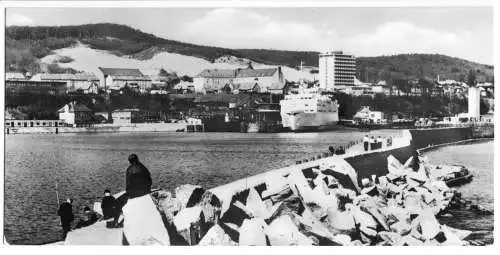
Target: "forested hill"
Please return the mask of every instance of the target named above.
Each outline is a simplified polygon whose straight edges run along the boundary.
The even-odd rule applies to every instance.
[[[71,26],[41,26],[37,27],[13,26],[6,28],[6,65],[9,71],[20,71],[25,70],[37,73],[37,60],[50,54],[52,50],[69,47],[79,42],[99,50],[106,50],[118,56],[127,55],[140,59],[147,59],[152,57],[158,52],[164,51],[201,58],[212,61],[222,56],[227,55],[248,59],[261,63],[275,65],[283,65],[297,68],[302,60],[305,66],[318,66],[318,52],[270,50],[262,49],[231,49],[198,45],[158,37],[124,25],[106,23]],[[493,66],[484,65],[457,58],[434,54],[402,54],[393,56],[369,57],[358,57],[358,79],[365,81],[377,81],[385,75],[411,77],[425,77],[435,79],[438,73],[442,78],[461,79],[471,69],[478,69],[478,79],[492,80],[493,74]]]

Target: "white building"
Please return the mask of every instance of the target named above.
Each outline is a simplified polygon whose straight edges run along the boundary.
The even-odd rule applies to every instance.
[[[67,91],[75,91],[80,89],[85,91],[93,88],[97,88],[99,85],[99,78],[91,73],[81,73],[69,74],[65,73],[59,74],[43,73],[39,73],[32,76],[31,79],[33,81],[53,81],[66,82]]]
[[[380,124],[384,123],[386,121],[385,118],[384,113],[380,111],[371,111],[369,106],[363,106],[361,110],[356,113],[353,118],[356,120],[367,123]]]
[[[127,126],[133,124],[131,123],[136,123],[139,118],[140,112],[140,111],[141,110],[133,108],[135,109],[121,109],[113,111],[112,114],[113,123],[114,125]]]
[[[151,78],[145,75],[138,69],[112,68],[108,68],[98,67],[101,71],[100,78],[103,82],[101,83],[104,88],[117,90],[127,86],[130,88],[135,89],[139,91],[144,92],[152,87],[152,82]]]
[[[471,86],[468,90],[468,114],[470,118],[474,118],[475,120],[479,121],[480,117],[480,93],[481,91],[479,87],[475,87]]]
[[[219,93],[228,88],[235,87],[233,88],[248,87],[250,83],[253,89],[256,83],[260,91],[255,91],[261,93],[268,92],[272,93],[278,91],[284,87],[284,79],[281,67],[276,68],[256,69],[255,70],[250,64],[248,68],[240,69],[206,69],[193,78],[194,88],[195,92],[204,93]]]
[[[333,91],[336,86],[341,85],[345,85],[350,86],[354,85],[354,81],[356,73],[356,58],[352,55],[345,54],[341,51],[336,51],[332,52],[327,52],[319,55],[319,76],[320,88],[327,91]]]
[[[67,104],[58,110],[59,118],[61,120],[68,124],[75,126],[87,124],[91,123],[93,114],[91,110],[86,106],[80,103],[74,101]]]

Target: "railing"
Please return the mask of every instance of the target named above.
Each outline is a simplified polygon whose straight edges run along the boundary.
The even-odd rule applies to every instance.
[[[331,157],[334,155],[341,155],[346,154],[348,150],[356,146],[360,146],[364,143],[363,139],[356,139],[358,140],[351,141],[342,145],[338,145],[336,149],[332,147],[335,150],[330,150],[312,157],[296,161],[295,163],[296,165],[324,158]],[[366,152],[378,151],[378,150],[392,147],[395,145],[400,144],[399,140],[403,138],[403,134],[397,134],[397,135],[382,137],[381,140],[382,145],[384,144],[386,145],[375,149],[370,149]],[[365,152],[362,146],[359,152],[361,153]],[[391,142],[389,144],[388,142],[389,137]],[[329,149],[331,148],[326,148]]]

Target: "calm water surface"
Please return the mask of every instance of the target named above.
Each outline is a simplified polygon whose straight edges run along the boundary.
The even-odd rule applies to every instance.
[[[335,131],[337,132],[304,133],[251,134],[235,133],[130,133],[96,134],[28,135],[14,135],[6,136],[5,165],[5,234],[8,242],[18,244],[37,244],[58,241],[60,234],[59,219],[56,214],[57,202],[55,189],[57,180],[60,199],[71,197],[75,199],[74,210],[77,214],[86,206],[100,200],[103,190],[109,187],[114,193],[125,189],[125,170],[128,165],[127,158],[129,154],[136,153],[152,174],[153,186],[172,190],[179,185],[187,183],[197,184],[210,188],[251,175],[292,164],[297,160],[313,156],[326,151],[329,145],[340,145],[363,137],[367,133],[359,132]],[[372,131],[372,135],[390,135],[400,132],[392,130]]]
[[[456,189],[462,193],[462,197],[475,203],[489,210],[494,210],[494,188],[493,184],[494,176],[493,170],[494,154],[494,141],[473,144],[450,146],[441,148],[435,151],[429,152],[425,154],[433,164],[458,164],[466,166],[474,176],[472,182]],[[472,212],[464,210],[454,210],[451,217],[444,217],[440,219],[440,222],[456,228],[471,230],[476,232],[472,239],[481,240],[489,244],[493,243],[493,235],[494,215],[484,216],[478,215]]]

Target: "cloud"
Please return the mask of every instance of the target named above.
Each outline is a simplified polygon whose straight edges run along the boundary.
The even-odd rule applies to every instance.
[[[236,48],[268,48],[298,50],[313,50],[317,48],[319,40],[322,36],[321,31],[308,24],[291,21],[281,21],[270,16],[267,16],[248,9],[238,9],[226,8],[208,11],[204,16],[189,23],[185,27],[185,35],[192,40],[203,43],[207,43],[218,46]]]
[[[19,25],[21,26],[25,25],[29,25],[33,24],[33,20],[28,17],[21,14],[15,13],[14,14],[8,15],[6,19],[6,22],[7,26],[15,25]]]
[[[404,53],[437,53],[464,58],[485,63],[492,63],[492,57],[485,54],[481,54],[481,51],[487,52],[491,52],[492,47],[492,43],[485,40],[479,40],[477,34],[479,31],[472,32],[468,30],[456,32],[443,31],[426,27],[421,27],[409,22],[403,21],[391,21],[383,24],[376,29],[371,33],[358,34],[341,42],[342,47],[361,56],[371,56],[386,55]]]
[[[363,54],[372,55],[388,54],[395,53],[424,52],[444,50],[455,47],[460,44],[460,39],[458,35],[450,32],[439,31],[429,28],[418,27],[412,23],[404,21],[393,21],[382,24],[373,33],[361,34],[350,38],[345,41],[345,45],[351,47],[355,48]]]

